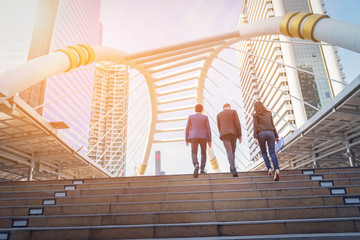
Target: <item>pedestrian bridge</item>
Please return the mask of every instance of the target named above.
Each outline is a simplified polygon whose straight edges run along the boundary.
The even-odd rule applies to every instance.
[[[235,61],[224,58],[223,53],[243,54],[233,45],[243,41],[250,41],[256,37],[265,36],[257,42],[289,44],[274,37],[280,35],[308,40],[301,44],[325,44],[341,47],[360,53],[360,26],[333,20],[324,15],[289,13],[282,17],[276,17],[250,23],[242,24],[234,31],[192,41],[136,53],[126,53],[118,49],[82,44],[72,46],[32,60],[0,74],[0,179],[5,180],[110,177],[125,174],[117,167],[122,161],[113,158],[113,164],[99,165],[101,159],[92,160],[86,155],[93,149],[80,144],[80,139],[89,135],[89,130],[80,134],[79,138],[69,139],[66,131],[74,131],[68,119],[51,122],[37,113],[36,108],[31,107],[20,98],[17,93],[49,77],[59,74],[67,74],[95,68],[94,62],[110,65],[120,64],[128,66],[131,72],[128,81],[138,83],[128,91],[126,98],[130,99],[129,111],[123,114],[123,119],[129,116],[128,124],[134,124],[134,131],[128,130],[126,160],[127,166],[132,160],[137,167],[137,174],[141,176],[145,173],[153,144],[168,144],[184,141],[183,134],[187,113],[193,109],[194,103],[198,102],[205,105],[206,113],[214,123],[217,100],[213,88],[222,93],[224,98],[231,102],[245,115],[251,116],[251,112],[246,112],[239,96],[224,88],[229,85],[246,95],[235,77],[227,75],[228,70],[222,72],[216,63],[238,71],[242,70]],[[360,77],[356,78],[348,84],[338,80],[326,77],[331,84],[346,85],[329,103],[320,109],[280,88],[263,80],[253,72],[245,72],[266,85],[275,92],[288,97],[294,102],[300,102],[315,109],[317,113],[304,124],[285,137],[285,145],[279,154],[279,162],[282,169],[323,166],[330,167],[355,166],[359,165],[360,143]],[[239,149],[238,165],[241,171],[258,170],[264,168],[262,159],[250,159],[245,149]],[[207,150],[214,171],[219,171],[218,153],[223,152],[221,144],[214,141],[213,147]],[[82,87],[44,104],[51,104],[76,93],[89,86]],[[293,68],[299,71],[306,71],[269,58],[263,60],[287,68]],[[216,82],[211,75],[213,71],[222,76],[221,82]],[[288,121],[276,111],[272,113],[282,121]],[[116,141],[114,139],[104,151],[105,154]],[[88,127],[93,129],[101,120]],[[217,138],[217,134],[213,127],[213,138]],[[181,123],[175,127],[169,127],[174,123]],[[181,155],[183,152],[174,152],[174,155]],[[131,117],[130,109],[136,113]],[[178,138],[169,137],[177,134]],[[251,146],[245,145],[249,150]]]

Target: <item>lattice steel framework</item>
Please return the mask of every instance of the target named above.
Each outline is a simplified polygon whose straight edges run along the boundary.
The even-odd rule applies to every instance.
[[[30,61],[0,75],[0,92],[3,104],[7,103],[8,99],[24,89],[35,84],[41,80],[58,73],[69,71],[80,66],[89,64],[95,61],[104,61],[126,65],[139,71],[145,77],[151,102],[151,115],[150,126],[147,138],[147,142],[141,164],[138,171],[139,175],[144,174],[151,149],[153,143],[184,141],[184,139],[155,139],[154,135],[158,132],[165,132],[182,131],[184,128],[166,129],[157,128],[159,123],[165,122],[186,120],[186,117],[161,119],[160,114],[180,111],[193,108],[193,106],[183,106],[174,108],[160,109],[159,106],[171,103],[180,103],[193,98],[200,103],[204,103],[204,89],[207,73],[215,57],[225,48],[237,42],[257,36],[282,34],[287,36],[305,39],[312,41],[322,41],[360,53],[360,26],[333,20],[324,15],[313,14],[289,13],[282,17],[274,17],[246,24],[241,24],[237,30],[227,33],[179,44],[137,53],[126,53],[120,50],[104,47],[81,44],[62,49],[50,54]],[[161,91],[165,87],[187,82],[196,79],[196,84],[167,91]],[[209,154],[212,161],[213,169],[217,169],[217,161],[210,148]],[[179,97],[171,97],[178,93],[185,93],[193,92]]]

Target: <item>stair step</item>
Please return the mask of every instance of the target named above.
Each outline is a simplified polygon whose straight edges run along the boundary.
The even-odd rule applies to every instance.
[[[174,185],[198,183],[209,184],[220,183],[243,182],[271,182],[272,178],[265,175],[253,175],[243,176],[240,172],[238,178],[229,177],[229,174],[220,173],[213,173],[209,174],[202,174],[195,180],[192,175],[188,175],[182,176],[183,175],[174,176],[170,179],[166,178],[138,178],[133,180],[133,178],[128,179],[124,178],[117,178],[91,179],[81,180],[82,184],[75,184],[78,180],[70,182],[65,182],[64,184],[56,183],[42,183],[38,181],[30,182],[33,184],[21,185],[17,185],[16,182],[11,186],[9,182],[7,185],[0,186],[0,192],[15,191],[28,191],[33,190],[37,191],[44,190],[65,190],[65,188],[70,187],[77,189],[81,189],[100,188],[112,184],[121,187],[128,187],[156,185]],[[353,182],[360,178],[360,172],[354,172],[350,173],[326,173],[313,175],[293,174],[287,174],[285,173],[281,174],[281,181],[306,180],[323,180],[323,181],[335,179],[348,179]],[[321,179],[318,177],[321,176]]]
[[[184,180],[188,179],[194,180],[193,175],[191,174],[183,174],[179,175],[173,175],[151,176],[124,177],[116,178],[85,179],[75,180],[55,180],[33,181],[0,182],[0,187],[9,187],[26,186],[57,185],[82,185],[80,184],[74,184],[74,182],[90,183],[93,184],[107,182],[142,182],[172,180]],[[281,170],[281,179],[287,175],[291,176],[294,175],[295,179],[302,176],[309,179],[311,175],[324,175],[325,179],[328,174],[332,174],[332,176],[340,175],[341,173],[342,178],[353,178],[355,174],[360,174],[360,167],[355,167],[353,168],[346,168],[324,169],[313,169],[314,173],[312,174],[305,174],[301,173],[305,170],[300,169],[296,170]],[[238,172],[239,178],[258,177],[262,178],[266,176],[266,171],[257,171],[255,172]],[[232,175],[229,173],[208,173],[210,174],[200,175],[199,178],[212,179],[224,178],[228,178]],[[188,119],[184,117],[183,119]]]
[[[343,239],[350,240],[359,240],[360,238],[360,233],[355,232],[353,233],[324,233],[302,234],[285,234],[267,235],[263,235],[241,236],[232,236],[210,237],[202,237],[180,238],[161,238],[164,240],[184,240],[188,239],[197,240],[224,240],[222,239],[229,240],[234,240],[232,239],[241,240],[277,240],[281,239],[294,240],[306,239],[307,240],[345,240]]]
[[[314,187],[288,188],[290,187],[278,189],[275,184],[272,188],[267,188],[258,190],[254,189],[242,189],[241,187],[237,189],[223,188],[218,186],[214,187],[203,188],[203,185],[198,185],[197,188],[185,186],[179,186],[171,191],[164,191],[165,187],[155,188],[157,187],[147,188],[137,188],[119,189],[116,192],[116,188],[75,191],[69,192],[68,196],[55,198],[54,193],[47,197],[39,196],[32,198],[26,196],[21,198],[6,198],[0,199],[0,206],[36,205],[43,205],[43,199],[55,200],[57,204],[68,204],[77,203],[85,201],[95,202],[104,200],[113,202],[126,201],[138,201],[142,199],[148,199],[142,201],[182,199],[203,199],[204,197],[208,199],[250,198],[265,197],[276,197],[299,196],[311,196],[332,195],[331,190],[334,188]],[[346,191],[347,195],[360,194],[360,188],[359,184],[354,186],[346,186]]]
[[[323,175],[322,180],[309,180],[308,176],[299,175],[297,176],[293,175],[281,176],[281,182],[277,183],[273,183],[271,177],[249,177],[229,178],[207,179],[203,178],[182,180],[146,181],[130,182],[120,182],[90,183],[86,183],[79,185],[49,185],[27,186],[0,187],[0,192],[5,193],[15,192],[54,191],[60,192],[62,191],[89,190],[107,188],[123,188],[134,187],[157,186],[193,185],[209,184],[212,185],[229,183],[230,184],[277,184],[290,181],[295,182],[303,181],[312,186],[316,185],[326,187],[346,185],[360,185],[360,173],[358,174],[353,174],[353,178],[341,178],[343,175]],[[313,182],[318,182],[318,184],[314,184]],[[0,194],[0,200],[2,198]]]
[[[85,179],[73,180],[55,180],[33,181],[24,181],[4,182],[0,182],[0,186],[21,186],[44,185],[72,185],[76,182],[90,183],[107,182],[137,182],[146,181],[146,182],[155,180],[156,181],[170,180],[189,179],[193,179],[192,174],[183,174],[179,175],[173,175],[151,176],[124,177],[116,178]],[[315,172],[312,174],[303,174],[304,169],[290,170],[281,170],[281,177],[288,175],[305,176],[309,177],[312,175],[317,175],[322,174],[325,176],[328,174],[336,175],[341,174],[345,178],[352,178],[354,174],[360,173],[360,167],[355,167],[351,168],[345,168],[323,169],[311,169]],[[266,171],[255,171],[253,172],[238,172],[239,178],[244,177],[262,177],[266,176]],[[229,173],[211,173],[204,175],[200,175],[199,178],[213,179],[230,177],[232,175]],[[183,119],[188,119],[184,117]]]
[[[185,223],[208,222],[252,221],[286,219],[300,219],[305,218],[310,219],[314,219],[320,216],[324,218],[335,218],[340,217],[347,218],[360,216],[359,205],[353,206],[323,206],[303,207],[269,208],[243,209],[215,210],[193,211],[154,212],[142,213],[90,214],[74,215],[51,215],[33,216],[3,217],[0,218],[0,226],[7,228],[14,226],[14,221],[19,222],[26,222],[26,227],[37,227],[41,226],[46,222],[47,227],[94,226],[108,225],[112,224],[119,225],[144,224],[164,224]]]
[[[221,210],[230,209],[245,209],[264,208],[316,206],[330,206],[334,205],[345,206],[351,206],[360,204],[358,203],[346,203],[345,198],[359,198],[359,195],[351,195],[341,196],[327,195],[325,196],[319,196],[315,197],[311,196],[283,197],[249,198],[235,198],[211,199],[207,198],[194,200],[162,200],[125,202],[119,201],[96,203],[88,202],[63,204],[65,203],[58,202],[54,205],[50,205],[46,206],[42,205],[4,207],[0,207],[1,211],[0,216],[4,217],[11,216],[28,216],[31,209],[43,209],[43,215],[57,215],[61,214],[65,215],[78,214],[92,214],[99,213],[108,214],[117,213],[156,212],[179,211]]]
[[[106,188],[82,189],[71,190],[67,191],[63,190],[59,191],[30,191],[0,192],[0,199],[19,198],[44,197],[48,198],[55,197],[76,196],[95,195],[124,194],[149,193],[174,192],[208,191],[233,190],[246,190],[253,191],[267,189],[271,189],[284,190],[293,188],[302,189],[312,187],[319,187],[318,191],[327,194],[329,189],[334,189],[334,193],[337,187],[346,186],[353,191],[351,194],[359,193],[355,188],[359,188],[359,179],[351,180],[353,179],[345,179],[343,180],[334,180],[335,187],[320,187],[319,181],[315,181],[309,180],[305,181],[284,181],[274,182],[271,180],[267,182],[237,182],[209,184],[209,181],[201,182],[203,184],[196,184],[170,185],[141,186],[137,187],[123,187],[120,183],[120,187],[115,184],[105,185]],[[354,186],[350,184],[354,182]]]
[[[25,240],[60,239],[75,239],[79,240],[86,239],[115,239],[152,238],[197,237],[230,236],[259,235],[291,234],[314,233],[331,233],[356,232],[360,225],[360,217],[353,217],[351,218],[329,218],[280,220],[249,221],[227,222],[207,222],[191,223],[169,224],[152,224],[120,225],[94,226],[64,227],[37,227],[19,228],[15,229],[11,228],[4,228],[0,229],[0,233],[7,232],[11,232],[11,237],[18,240],[27,239]]]
[[[125,182],[119,182],[115,181],[109,182],[98,182],[90,183],[86,182],[79,185],[65,185],[61,184],[25,186],[0,186],[0,192],[20,192],[43,191],[64,191],[79,190],[103,188],[124,188],[129,187],[152,186],[186,185],[195,184],[211,184],[238,183],[272,183],[272,178],[267,176],[251,176],[253,177],[223,178],[203,178],[199,177],[198,179],[170,180],[143,181]],[[314,181],[318,181],[327,187],[338,185],[360,185],[360,173],[353,173],[351,178],[341,178],[347,175],[335,174],[323,174],[322,180],[311,180]],[[309,182],[311,178],[309,176],[299,175],[281,175],[281,182],[294,181],[305,181]]]
[[[251,237],[275,239],[278,235],[284,238],[299,235],[302,239],[313,234],[321,233],[320,237],[342,238],[346,232],[356,234],[360,229],[360,168],[355,168],[281,170],[280,182],[274,182],[264,171],[252,172],[238,172],[239,177],[234,179],[230,173],[221,173],[201,174],[196,180],[191,174],[175,175],[93,179],[59,180],[20,182],[0,182],[0,239],[108,239],[141,238],[187,238],[218,239],[234,237],[233,239],[251,239],[245,237]]]

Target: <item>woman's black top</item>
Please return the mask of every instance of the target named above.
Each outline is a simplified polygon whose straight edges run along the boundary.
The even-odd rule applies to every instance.
[[[258,139],[258,133],[261,131],[273,131],[275,135],[275,138],[279,138],[278,134],[274,125],[273,119],[271,113],[272,112],[267,111],[261,114],[259,113],[255,113],[253,116],[254,128],[254,138]]]

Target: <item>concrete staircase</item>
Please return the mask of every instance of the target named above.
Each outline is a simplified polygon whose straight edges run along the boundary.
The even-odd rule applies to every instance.
[[[0,183],[0,240],[35,239],[62,239],[110,239],[153,238],[260,239],[360,239],[360,168],[340,168],[336,169],[296,170],[282,170],[280,182],[275,182],[264,172],[240,172],[238,178],[233,178],[230,173],[210,174],[200,175],[197,180],[190,175],[151,176],[102,179],[62,180]]]

